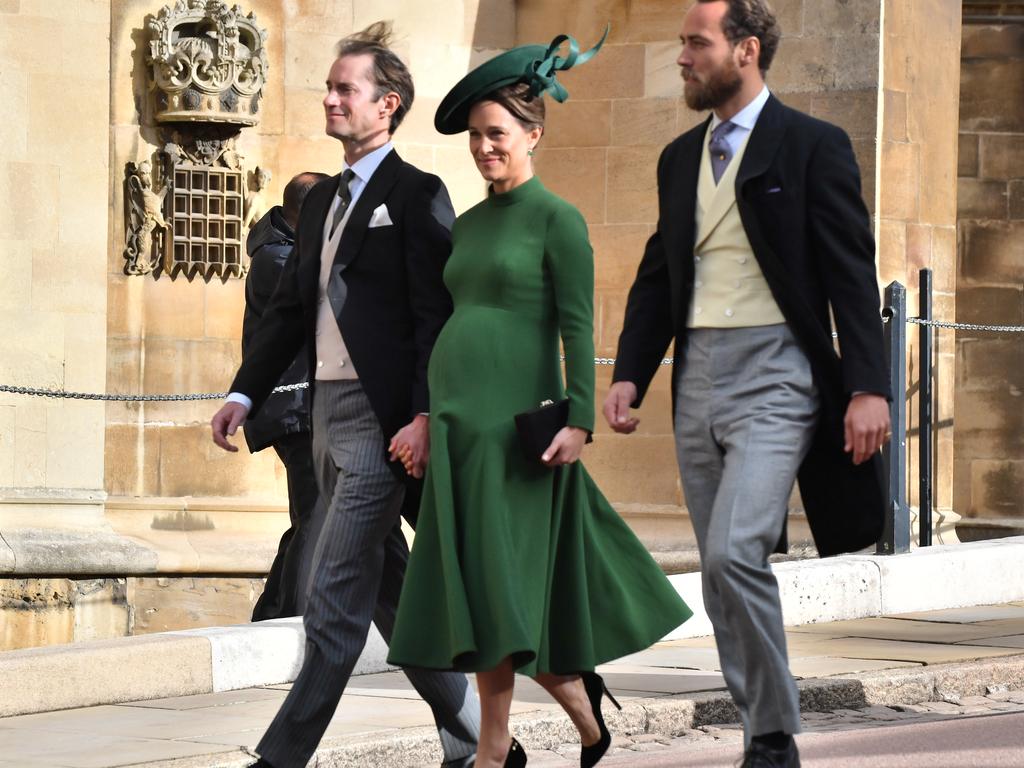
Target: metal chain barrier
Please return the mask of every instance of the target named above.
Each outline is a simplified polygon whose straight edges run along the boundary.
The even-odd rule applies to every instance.
[[[145,395],[129,395],[75,392],[67,392],[63,390],[23,387],[0,384],[0,392],[33,396],[79,400],[100,401],[146,402],[218,400],[225,398],[228,393],[169,394]],[[307,382],[280,386],[274,389],[271,393],[279,393],[309,388]]]
[[[1024,326],[998,325],[959,323],[947,321],[933,320],[928,320],[917,317],[908,317],[907,322],[913,324],[949,329],[997,332],[1024,332]]]
[[[112,402],[158,402],[181,401],[204,401],[224,399],[229,393],[225,392],[213,393],[136,395],[74,392],[68,392],[63,390],[16,386],[0,384],[0,393],[63,399]],[[294,391],[308,388],[308,382],[280,386],[272,390],[272,394]],[[595,365],[615,365],[615,358],[594,358]],[[672,365],[673,358],[664,358],[660,365]]]
[[[63,390],[23,387],[0,384],[0,393],[7,393],[31,396],[96,401],[149,402],[218,400],[226,397],[228,393],[169,394],[147,395],[122,395],[97,393],[67,392]],[[949,329],[994,332],[1024,332],[1024,326],[977,324],[924,319],[916,317],[907,317],[906,322],[913,324]],[[276,387],[271,393],[273,394],[308,388],[308,382]],[[594,365],[614,365],[617,359],[605,357],[594,357]],[[673,358],[663,358],[660,365],[673,365]],[[888,323],[891,317],[883,314],[882,323]],[[833,338],[837,338],[837,333],[832,333]]]

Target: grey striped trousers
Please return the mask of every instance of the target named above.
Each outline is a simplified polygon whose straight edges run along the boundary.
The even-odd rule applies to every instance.
[[[818,396],[809,362],[785,323],[760,327],[690,329],[683,364],[677,374],[675,425],[678,457],[684,493],[700,549],[704,603],[714,628],[722,672],[743,721],[746,739],[780,730],[792,734],[800,732],[799,694],[789,669],[778,584],[767,560],[781,534],[798,469],[811,444],[817,422]]]
[[[309,762],[333,715],[374,621],[386,642],[390,640],[409,551],[400,527],[400,511],[405,489],[386,464],[386,440],[359,381],[318,381],[312,411],[314,460],[322,495],[329,501],[327,514],[315,553],[304,623],[306,638],[304,663],[284,703],[255,750],[276,768],[303,768]],[[404,670],[415,688],[432,709],[447,762],[475,754],[480,722],[479,703],[464,674],[411,669]]]

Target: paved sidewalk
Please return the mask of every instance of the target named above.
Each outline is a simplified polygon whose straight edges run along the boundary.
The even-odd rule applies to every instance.
[[[791,627],[787,632],[793,673],[801,679],[802,701],[810,722],[816,712],[860,709],[873,705],[911,705],[1024,688],[1024,602]],[[114,766],[143,765],[183,768],[234,768],[251,762],[245,750],[253,748],[283,699],[289,686],[268,686],[232,691],[0,718],[0,768],[110,768]],[[621,744],[655,743],[710,724],[734,722],[735,714],[725,693],[712,637],[665,642],[600,669],[625,710],[608,719]],[[436,765],[440,755],[427,706],[416,696],[401,673],[389,672],[354,677],[318,753],[318,766],[377,766],[395,768]],[[517,678],[513,730],[530,749],[565,751],[576,735],[567,718],[531,680]]]
[[[797,739],[803,764],[810,768],[866,766],[873,768],[941,768],[959,766],[1020,768],[1024,757],[1024,691],[995,690],[987,695],[955,697],[918,704],[868,707],[803,713],[803,732]],[[669,768],[734,768],[743,750],[742,730],[738,724],[701,726],[674,738],[655,734],[617,735],[600,768]],[[529,768],[573,768],[579,764],[579,744],[566,743],[547,750],[532,750],[529,754]]]

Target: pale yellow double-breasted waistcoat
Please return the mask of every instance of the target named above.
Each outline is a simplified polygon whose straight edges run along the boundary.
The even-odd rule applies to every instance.
[[[711,132],[710,126],[704,141],[695,208],[696,238],[694,247],[695,269],[694,295],[688,320],[688,327],[732,328],[771,325],[785,322],[755,257],[741,220],[736,202],[735,181],[747,144],[746,137],[731,159],[717,185],[714,180],[708,146]]]

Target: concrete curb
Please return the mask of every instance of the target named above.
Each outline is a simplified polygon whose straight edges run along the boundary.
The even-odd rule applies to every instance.
[[[851,555],[825,559],[782,562],[771,566],[779,582],[784,619],[787,626],[845,620],[1024,600],[1024,537],[1009,537],[990,541],[928,547],[897,556]],[[703,608],[700,573],[688,573],[669,576],[678,592],[694,611],[693,618],[666,636],[666,640],[706,636],[712,633],[710,622]]]
[[[988,686],[1024,687],[1024,655],[916,668],[907,668],[799,681],[802,712],[856,709],[871,706],[909,705],[938,700],[953,701],[968,696],[985,694]],[[605,710],[610,731],[622,735],[650,734],[672,738],[700,726],[737,722],[737,712],[727,692],[713,692],[634,700],[624,703],[622,712]],[[316,768],[361,768],[368,765],[396,768],[415,768],[440,763],[441,755],[435,728],[426,726],[356,736],[325,739],[316,753]],[[559,712],[533,712],[512,716],[512,731],[527,749],[552,749],[577,740],[577,733],[566,716]],[[229,752],[143,764],[151,768],[238,768],[248,765],[254,758],[242,749]]]
[[[217,627],[1,653],[0,658],[0,716],[279,684],[292,681],[301,665],[305,637],[300,619],[285,619],[230,627]],[[932,547],[893,557],[859,555],[778,563],[772,567],[779,581],[785,623],[790,626],[1024,600],[1024,536],[990,541]],[[703,608],[700,573],[673,575],[669,579],[694,611],[694,617],[664,639],[675,639],[711,635],[711,624]],[[359,674],[386,670],[386,646],[374,628],[354,673]]]
[[[290,618],[229,627],[218,627],[162,633],[0,653],[0,717],[149,699],[203,694],[293,682],[302,664],[305,638],[301,618]],[[386,664],[387,647],[374,626],[353,674],[363,674],[390,669]]]

